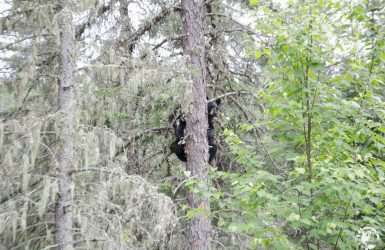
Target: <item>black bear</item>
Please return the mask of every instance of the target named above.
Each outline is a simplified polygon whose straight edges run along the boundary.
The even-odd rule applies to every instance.
[[[184,115],[182,113],[176,120],[173,124],[173,126],[175,133],[176,139],[170,146],[171,152],[176,154],[179,160],[186,162],[187,158],[185,150],[185,143],[184,139],[185,134],[186,122]],[[208,103],[208,128],[207,133],[209,148],[209,164],[214,159],[217,151],[217,147],[215,138],[215,134],[213,122],[213,118],[218,114],[219,110],[218,106],[220,105],[221,100],[217,99]]]

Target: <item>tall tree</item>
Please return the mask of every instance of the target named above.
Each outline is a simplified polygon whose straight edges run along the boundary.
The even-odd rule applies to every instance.
[[[60,65],[61,69],[60,76],[58,96],[58,106],[63,115],[63,119],[62,128],[59,135],[61,146],[58,151],[57,158],[59,167],[58,186],[58,198],[55,210],[55,224],[56,228],[55,241],[59,249],[65,249],[72,245],[72,213],[71,208],[73,203],[71,193],[71,176],[73,152],[73,141],[72,136],[74,120],[73,111],[73,54],[73,44],[74,40],[71,31],[71,26],[72,22],[71,13],[69,6],[69,1],[65,0],[59,1],[60,7],[61,20],[59,24],[60,32]]]
[[[184,34],[183,47],[183,52],[192,68],[190,73],[191,91],[191,107],[187,115],[187,123],[186,130],[188,139],[186,147],[187,153],[187,168],[197,180],[203,184],[198,183],[197,187],[203,187],[198,191],[204,191],[208,186],[209,177],[208,174],[208,153],[207,130],[208,126],[207,117],[206,90],[206,76],[204,35],[203,18],[203,1],[192,1],[184,0],[182,3],[183,27]],[[187,198],[190,209],[198,209],[202,211],[198,216],[194,216],[188,222],[187,235],[190,249],[210,249],[210,232],[211,224],[208,215],[210,208],[209,198],[200,196],[190,190]]]

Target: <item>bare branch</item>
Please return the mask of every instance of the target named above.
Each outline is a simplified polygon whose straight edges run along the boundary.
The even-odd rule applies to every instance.
[[[120,149],[116,152],[115,157],[124,152],[125,148],[127,148],[133,141],[137,140],[143,136],[144,135],[149,133],[158,132],[166,130],[166,131],[171,129],[173,127],[166,125],[165,126],[155,127],[157,128],[152,128],[141,131],[138,132],[131,135]]]
[[[92,24],[98,19],[93,16],[90,16],[86,22],[80,25],[76,28],[75,38],[76,40],[80,40],[81,37],[87,28],[91,27]],[[97,13],[97,17],[99,17],[103,15],[110,10],[112,6],[114,1],[111,1],[111,2],[107,4],[102,6],[98,6]]]
[[[232,92],[229,92],[218,96],[211,99],[206,102],[209,102],[216,101],[216,100],[224,98],[228,96],[237,95],[253,95],[254,97],[253,93],[252,93],[248,91],[236,91]]]
[[[181,8],[180,5],[175,5],[167,8],[163,8],[160,13],[156,15],[151,19],[149,20],[137,30],[130,35],[127,40],[128,40],[128,43],[133,43],[136,41],[143,35],[153,27],[153,25],[161,21],[173,11],[180,11]]]
[[[176,34],[169,36],[153,47],[152,49],[155,50],[162,46],[165,43],[170,41],[177,40],[183,37],[183,35],[179,35]]]

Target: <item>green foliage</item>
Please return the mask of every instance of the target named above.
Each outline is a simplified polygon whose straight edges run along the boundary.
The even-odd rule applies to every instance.
[[[230,231],[248,235],[252,246],[278,249],[279,243],[288,248],[293,245],[310,249],[344,249],[358,248],[360,242],[356,235],[360,228],[370,227],[384,237],[385,215],[383,208],[385,201],[385,189],[383,184],[385,171],[384,131],[383,126],[385,120],[383,98],[384,69],[383,44],[377,45],[383,41],[383,27],[385,21],[376,10],[366,8],[361,2],[349,8],[333,1],[306,2],[288,2],[289,8],[275,12],[265,8],[261,9],[269,17],[259,24],[270,28],[261,30],[261,36],[274,37],[273,49],[259,49],[253,54],[257,59],[264,55],[269,57],[265,80],[269,86],[261,96],[269,105],[266,113],[269,117],[268,127],[271,138],[277,142],[275,152],[284,156],[288,147],[291,153],[281,161],[280,175],[269,174],[262,170],[266,165],[262,162],[258,151],[239,137],[235,131],[228,130],[224,132],[229,148],[237,163],[243,166],[245,172],[241,174],[218,174],[227,184],[228,197],[217,200],[221,210],[230,212],[219,212],[219,225]],[[384,248],[385,242],[377,240],[375,246]],[[240,131],[255,125],[247,124],[240,126]],[[347,22],[354,31],[353,35],[346,28]],[[362,46],[366,50],[358,51],[356,46]],[[340,22],[334,21],[339,16]]]
[[[173,188],[172,190],[173,186],[172,187],[171,183],[165,183],[160,186],[159,185],[158,192],[159,192],[164,194],[170,197],[172,197],[173,193]]]
[[[220,115],[214,122],[217,135],[218,151],[215,167],[224,171],[211,170],[213,183],[197,182],[176,157],[168,155],[169,142],[173,139],[171,124],[177,114],[188,111],[191,92],[191,84],[181,51],[181,19],[178,7],[159,20],[150,19],[170,1],[86,1],[72,1],[75,20],[74,35],[86,23],[86,31],[76,38],[76,69],[74,79],[74,151],[72,183],[75,240],[80,248],[182,249],[186,244],[183,227],[187,219],[196,216],[210,216],[214,225],[212,235],[222,248],[279,249],[359,249],[374,245],[378,249],[385,248],[385,187],[385,114],[384,110],[385,10],[380,1],[337,1],[333,0],[305,1],[250,1],[245,10],[237,1],[207,1],[205,26],[208,98],[223,96]],[[53,223],[57,189],[57,135],[61,128],[63,116],[57,112],[57,85],[60,73],[58,56],[59,35],[56,1],[40,0],[36,1],[7,1],[9,10],[1,10],[0,29],[1,41],[0,104],[0,245],[5,247],[39,249],[52,246],[54,227]],[[198,196],[210,198],[212,213],[208,215],[187,206],[185,200],[188,190]],[[255,28],[243,24],[255,17]],[[373,232],[371,242],[364,240],[366,232]],[[179,220],[174,216],[174,202],[179,209]],[[142,35],[132,40],[128,37],[143,30]],[[177,220],[180,228],[174,229]]]
[[[167,118],[164,114],[174,103],[169,98],[167,103],[158,106],[159,100],[166,100],[164,93],[159,99],[150,97],[149,92],[163,84],[172,76],[165,64],[157,67],[144,60],[129,59],[122,53],[116,56],[115,47],[106,42],[107,52],[110,61],[106,61],[99,49],[100,57],[93,61],[88,57],[96,42],[89,40],[92,30],[84,43],[78,36],[73,54],[77,54],[75,64],[80,67],[74,72],[73,86],[75,102],[73,108],[74,123],[71,135],[74,147],[70,177],[71,194],[73,201],[68,209],[73,212],[74,248],[99,249],[121,248],[140,249],[152,249],[163,246],[167,240],[166,236],[176,224],[175,207],[171,199],[157,190],[156,186],[139,176],[128,172],[133,163],[123,146],[128,136],[139,136],[133,130],[162,125]],[[57,137],[62,128],[64,115],[57,111],[57,84],[61,70],[57,54],[60,49],[57,9],[57,1],[10,1],[1,4],[0,25],[1,47],[0,97],[0,249],[41,249],[54,247],[55,221],[54,215],[58,196],[58,175],[61,167],[57,163],[57,154],[61,147]],[[76,27],[71,27],[75,34],[83,23],[87,29],[99,22],[107,24],[95,9],[100,4],[110,4],[111,12],[116,12],[118,6],[112,2],[87,1],[71,2],[73,15],[79,17]],[[149,116],[146,112],[156,105],[156,112]],[[162,191],[169,194],[172,188],[165,185]],[[116,31],[112,31],[111,39],[116,39]],[[147,72],[153,72],[148,78],[143,75]]]

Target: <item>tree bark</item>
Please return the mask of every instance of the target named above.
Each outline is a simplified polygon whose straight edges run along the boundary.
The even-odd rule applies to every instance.
[[[182,10],[184,34],[183,49],[184,54],[187,58],[188,62],[191,67],[190,78],[192,85],[191,107],[187,115],[186,138],[187,168],[197,180],[199,182],[204,183],[204,185],[196,185],[195,188],[199,190],[200,195],[190,191],[187,197],[189,207],[200,212],[193,216],[187,223],[187,237],[189,241],[189,249],[211,249],[211,239],[210,234],[211,224],[208,216],[210,209],[209,197],[203,197],[201,194],[207,193],[209,181],[208,166],[208,147],[207,134],[208,124],[206,94],[206,69],[205,64],[203,16],[203,0],[182,0]]]
[[[61,69],[58,96],[58,102],[59,110],[63,116],[62,126],[59,135],[59,147],[57,157],[59,167],[58,180],[58,196],[55,209],[55,242],[59,249],[68,249],[72,248],[72,204],[73,202],[71,194],[71,177],[70,173],[72,169],[73,147],[73,141],[72,137],[73,127],[73,114],[72,110],[73,102],[73,85],[72,81],[73,75],[73,44],[74,38],[71,32],[72,18],[68,0],[59,0],[60,10],[60,19],[59,23],[60,33],[60,65]]]

